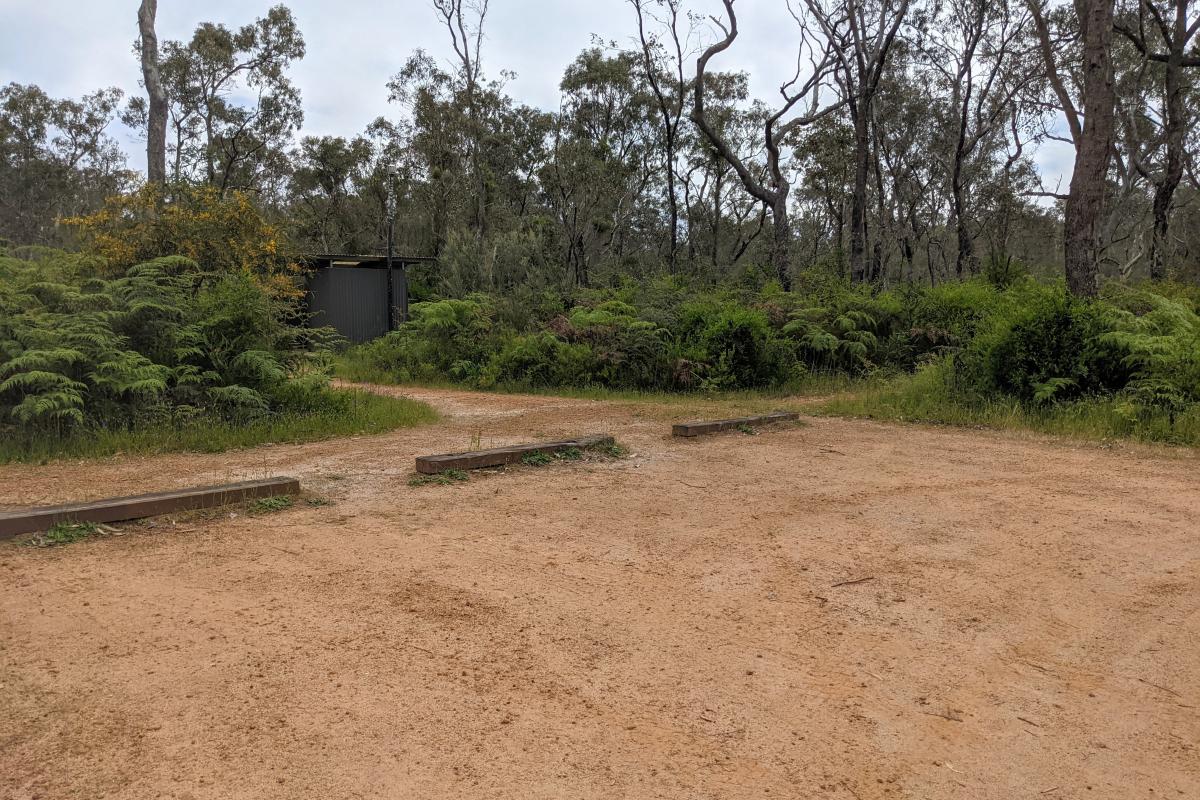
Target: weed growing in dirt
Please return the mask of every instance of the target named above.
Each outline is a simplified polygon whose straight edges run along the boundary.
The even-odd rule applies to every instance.
[[[435,475],[416,475],[409,479],[408,484],[411,487],[419,487],[433,485],[451,485],[455,483],[465,482],[471,480],[467,472],[460,470],[449,470]]]
[[[578,447],[569,447],[555,453],[553,458],[566,461],[577,461],[583,459],[583,453]]]
[[[618,459],[628,456],[630,452],[628,448],[618,443],[603,446],[596,449],[603,454],[611,458]]]
[[[320,497],[310,497],[305,500],[307,505],[314,507],[323,507],[333,505],[333,501]]]
[[[249,503],[248,508],[249,513],[254,514],[263,514],[280,512],[291,508],[294,504],[293,498],[281,495],[255,500]]]
[[[537,467],[541,467],[550,464],[553,460],[551,456],[541,452],[534,452],[524,455],[521,459],[521,463],[526,466]]]
[[[50,547],[69,544],[77,542],[99,533],[99,526],[91,522],[75,523],[61,522],[56,524],[44,533],[32,538],[26,543],[30,546],[43,547]]]
[[[745,435],[752,436],[758,435],[758,431],[753,427],[746,423],[742,423],[737,426],[737,430]]]

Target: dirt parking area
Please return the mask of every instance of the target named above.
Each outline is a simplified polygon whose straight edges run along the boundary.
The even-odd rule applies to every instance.
[[[0,798],[687,798],[1200,798],[1200,461],[1195,454],[820,418],[751,436],[735,432],[686,442],[665,437],[669,421],[733,410],[729,405],[634,403],[407,389],[443,412],[443,423],[382,436],[239,452],[0,468],[0,506],[54,502],[282,474],[294,475],[330,505],[129,527],[128,533],[47,550],[0,543]],[[594,432],[610,432],[632,450],[628,458],[516,469],[449,486],[408,486],[415,455]]]

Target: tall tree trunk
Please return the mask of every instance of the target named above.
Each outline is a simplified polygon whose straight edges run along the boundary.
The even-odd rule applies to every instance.
[[[149,98],[147,134],[147,171],[148,181],[153,184],[164,185],[166,181],[166,133],[168,113],[167,98],[161,79],[158,57],[158,43],[155,28],[157,0],[142,0],[138,14],[141,63],[143,78]]]
[[[965,212],[965,189],[961,183],[961,170],[956,162],[952,182],[952,202],[957,240],[956,275],[961,281],[966,273],[974,270],[974,245],[967,222]]]
[[[722,178],[719,159],[714,155],[714,181],[712,235],[712,257],[713,265],[716,266],[720,264],[721,202],[722,198]]]
[[[1076,152],[1074,171],[1065,210],[1064,242],[1066,278],[1069,290],[1077,296],[1092,297],[1098,293],[1100,242],[1097,228],[1105,206],[1106,182],[1114,136],[1115,98],[1111,60],[1111,43],[1113,30],[1114,0],[1079,0],[1080,20],[1083,36],[1083,64],[1084,72],[1082,98],[1084,121]]]
[[[679,226],[679,211],[676,193],[674,163],[675,157],[674,131],[669,131],[667,136],[666,149],[666,170],[667,184],[666,193],[668,202],[670,222],[670,239],[669,270],[671,274],[675,274],[677,267],[677,257],[679,246],[678,230]]]
[[[850,255],[851,282],[856,283],[866,282],[868,276],[867,249],[867,184],[870,165],[870,146],[868,124],[866,117],[866,105],[860,98],[857,103],[851,104],[850,109],[853,119],[855,131],[855,175],[851,206]]]
[[[790,266],[790,250],[792,235],[787,207],[788,191],[781,190],[772,205],[772,221],[774,229],[774,242],[772,260],[776,271],[776,275],[784,291],[790,292],[792,285]]]
[[[957,252],[955,264],[956,275],[960,281],[966,273],[974,270],[974,245],[966,219],[966,191],[963,176],[963,164],[965,153],[966,116],[968,109],[968,101],[964,101],[961,106],[962,112],[960,119],[959,135],[956,145],[951,173],[952,205],[957,241]]]
[[[1153,206],[1154,224],[1149,262],[1150,276],[1153,280],[1165,280],[1167,276],[1165,256],[1173,197],[1182,180],[1184,169],[1183,153],[1186,124],[1182,71],[1184,37],[1177,34],[1177,43],[1171,49],[1165,72],[1165,93],[1167,112],[1165,124],[1166,140],[1166,168],[1161,180],[1155,188]]]

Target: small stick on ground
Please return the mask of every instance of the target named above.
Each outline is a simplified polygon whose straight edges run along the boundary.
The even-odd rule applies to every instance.
[[[945,713],[921,711],[921,713],[925,715],[937,717],[951,721],[958,722],[963,722],[962,718],[952,713]]]
[[[833,584],[830,588],[836,588],[846,586],[855,585],[875,580],[874,576],[869,576],[863,578],[845,581]]]
[[[1168,693],[1176,697],[1182,697],[1179,693],[1171,689],[1141,678],[1137,678],[1139,682]]]

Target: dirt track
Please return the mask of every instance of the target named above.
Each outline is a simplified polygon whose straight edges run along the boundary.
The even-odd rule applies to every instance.
[[[733,433],[685,443],[662,436],[669,420],[731,409],[413,391],[444,412],[443,424],[377,437],[234,453],[0,469],[0,505],[59,501],[282,473],[295,475],[334,505],[153,527],[50,551],[0,544],[0,798],[804,798],[1200,798],[1200,461],[1194,454],[1100,447],[968,431],[894,427],[825,418],[751,437]],[[575,433],[612,432],[634,452],[628,460],[519,469],[450,487],[406,486],[417,453],[465,449],[476,431],[487,445]]]

